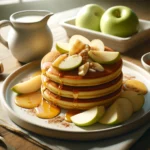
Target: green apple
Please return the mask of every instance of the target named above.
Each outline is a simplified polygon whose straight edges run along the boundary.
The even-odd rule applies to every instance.
[[[104,43],[100,40],[99,39],[95,39],[91,41],[90,46],[92,50],[97,50],[104,51],[105,49]]]
[[[131,102],[132,103],[134,112],[136,112],[140,110],[144,104],[145,100],[144,95],[138,93],[134,91],[125,91],[121,93],[120,97],[123,97],[129,99]]]
[[[101,118],[99,122],[102,124],[110,125],[114,125],[117,124],[122,123],[129,119],[133,113],[133,110],[132,103],[130,102],[131,101],[125,98],[118,98],[106,111],[102,118]]]
[[[64,53],[68,53],[70,49],[70,44],[69,43],[57,42],[56,44],[56,48],[59,52],[63,54]]]
[[[104,115],[105,111],[105,110],[104,106],[97,106],[95,107],[94,107],[90,109],[75,115],[71,117],[71,120],[75,125],[80,126],[89,126],[99,121],[100,118]]]
[[[93,60],[101,64],[112,64],[116,62],[120,57],[120,53],[119,52],[115,52],[101,51],[90,50],[88,53],[88,54],[92,60]]]
[[[104,10],[104,9],[98,5],[96,4],[86,4],[88,5],[83,6],[79,12],[77,14],[75,21],[75,25],[79,27],[85,28],[97,31],[100,31],[100,21],[102,14],[103,16]]]
[[[67,57],[62,61],[60,63],[58,66],[58,67],[60,70],[64,70],[65,71],[74,69],[81,65],[82,61],[82,57],[80,55],[74,54],[76,55],[72,55]]]
[[[137,32],[138,32],[139,26],[139,21],[137,15],[129,8],[125,6],[115,6],[106,10],[101,19],[100,23],[101,29],[102,32],[108,34],[121,37],[126,37],[131,36]]]
[[[81,42],[85,44],[90,45],[90,41],[85,37],[81,35],[73,35],[69,40],[69,42],[70,46],[73,42],[74,44],[76,40],[80,40]]]
[[[34,92],[40,89],[41,85],[41,75],[36,75],[38,76],[35,76],[28,80],[17,84],[12,87],[11,89],[15,92],[19,94],[25,94]]]

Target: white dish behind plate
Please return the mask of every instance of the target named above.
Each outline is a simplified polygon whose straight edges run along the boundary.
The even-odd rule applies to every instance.
[[[72,140],[89,140],[102,139],[119,135],[125,133],[126,133],[139,127],[146,123],[150,118],[150,100],[149,102],[150,96],[150,81],[149,83],[150,76],[146,71],[131,63],[124,61],[123,68],[123,72],[124,74],[134,76],[139,80],[146,84],[148,89],[148,93],[145,96],[145,103],[142,109],[138,112],[134,114],[133,115],[129,120],[122,124],[111,126],[102,125],[98,123],[88,127],[78,127],[71,123],[70,126],[65,126],[60,122],[52,123],[47,120],[49,119],[41,119],[35,116],[35,114],[32,114],[29,110],[18,107],[14,102],[16,94],[11,90],[11,87],[19,82],[20,82],[28,77],[40,69],[40,62],[33,62],[26,65],[15,71],[15,72],[8,76],[3,85],[2,90],[2,103],[4,106],[11,120],[23,128],[28,130],[39,134],[56,138]],[[60,115],[64,115],[64,110],[63,110]]]
[[[83,28],[82,28],[75,26],[75,18],[71,18],[66,20],[65,20],[61,22],[60,23],[61,26],[64,27],[69,37],[73,36],[71,35],[79,34],[84,36],[91,40],[94,39],[98,38],[102,40],[106,46],[107,46],[115,50],[120,52],[124,52],[143,42],[150,38],[150,21],[143,20],[139,20],[140,24],[140,28],[138,33],[130,37],[124,38],[119,37],[110,35],[95,31]]]

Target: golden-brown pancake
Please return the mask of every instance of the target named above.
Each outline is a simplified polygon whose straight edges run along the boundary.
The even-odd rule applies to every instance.
[[[95,86],[78,87],[74,86],[68,86],[61,84],[59,84],[50,80],[48,80],[44,81],[46,77],[43,75],[42,74],[43,87],[47,88],[49,90],[55,94],[65,97],[71,98],[75,98],[76,95],[79,99],[81,99],[94,98],[103,96],[111,93],[117,90],[122,84],[122,74],[120,74],[119,77],[118,77],[110,82],[103,84],[102,84]]]
[[[41,90],[43,98],[50,102],[51,102],[63,108],[70,109],[79,109],[83,110],[88,109],[95,106],[102,105],[107,106],[111,104],[120,94],[122,86],[122,60],[121,58],[113,64],[103,65],[104,69],[104,71],[100,72],[99,71],[93,72],[88,71],[85,76],[82,76],[78,75],[78,69],[79,68],[68,71],[62,71],[52,66],[53,61],[59,56],[62,55],[57,51],[52,51],[46,55],[42,60],[41,64],[42,74],[42,86]],[[111,51],[111,49],[107,48],[106,49],[107,51]]]
[[[63,71],[59,70],[56,68],[52,66],[52,62],[60,55],[57,51],[52,51],[54,52],[50,52],[50,54],[46,57],[51,57],[48,62],[44,62],[43,60],[42,69],[44,74],[51,80],[58,83],[71,86],[93,86],[105,83],[111,81],[119,76],[122,72],[122,59],[113,64],[103,65],[104,69],[104,71],[100,72],[90,72],[89,70],[85,76],[79,76],[78,73],[78,69],[79,68],[68,71]],[[47,58],[45,57],[45,59],[49,59]]]
[[[69,109],[78,109],[85,110],[95,106],[104,105],[106,107],[110,105],[114,100],[120,96],[121,90],[122,88],[120,87],[119,89],[112,93],[105,96],[99,97],[100,98],[86,99],[77,99],[62,97],[53,93],[46,89],[44,90],[42,90],[42,94],[43,98],[50,102],[51,102],[62,108]]]

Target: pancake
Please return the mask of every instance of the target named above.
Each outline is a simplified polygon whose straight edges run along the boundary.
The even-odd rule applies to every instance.
[[[76,109],[85,110],[91,108],[95,106],[99,106],[102,105],[106,107],[107,107],[113,103],[115,99],[119,97],[121,92],[122,87],[119,88],[119,89],[112,93],[105,96],[99,97],[100,98],[86,99],[75,99],[63,97],[57,95],[51,92],[47,89],[42,90],[42,95],[44,99],[55,104],[56,105],[62,108],[69,109]]]
[[[120,74],[117,78],[108,83],[102,84],[95,86],[82,87],[68,86],[61,84],[59,84],[50,80],[46,79],[46,76],[42,75],[43,86],[49,90],[50,91],[60,96],[71,98],[75,98],[75,94],[80,99],[94,98],[103,96],[111,93],[115,91],[119,88],[121,87],[122,83],[122,74]],[[44,81],[45,79],[47,81]]]
[[[52,51],[54,52],[50,52],[50,53],[47,57],[51,58],[49,60],[49,61],[42,64],[42,70],[45,75],[51,80],[58,83],[70,86],[93,86],[106,83],[110,81],[111,81],[119,76],[122,72],[122,59],[113,64],[105,65],[103,65],[104,69],[104,71],[102,72],[93,72],[87,71],[89,72],[85,75],[87,76],[79,76],[78,73],[78,68],[70,71],[61,71],[56,68],[55,69],[52,65],[52,63],[60,54],[56,51]],[[46,58],[44,59],[49,59],[47,58]]]
[[[42,75],[42,86],[41,90],[43,98],[49,102],[54,103],[54,104],[66,109],[78,109],[85,110],[95,106],[103,105],[107,107],[108,106],[113,103],[115,99],[119,97],[121,92],[122,86],[122,60],[121,58],[112,64],[108,64],[102,65],[104,69],[103,71],[97,71],[93,72],[89,70],[86,74],[87,75],[82,76],[78,75],[78,68],[67,71],[63,71],[58,69],[58,68],[53,67],[52,64],[56,59],[58,57],[61,55],[59,52],[54,50],[49,53],[43,58],[41,63]],[[106,47],[105,50],[108,51],[112,51],[112,50]]]

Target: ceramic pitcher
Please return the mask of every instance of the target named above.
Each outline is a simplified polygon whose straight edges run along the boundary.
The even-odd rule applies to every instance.
[[[18,61],[26,63],[37,59],[41,59],[44,55],[50,51],[53,43],[53,40],[51,31],[48,25],[47,24],[48,20],[52,14],[51,12],[40,10],[27,10],[25,11],[16,12],[10,16],[10,20],[2,20],[0,23],[0,28],[10,25],[11,27],[10,31],[8,33],[8,37],[6,41],[1,35],[0,38],[0,42],[4,45],[9,49],[10,49],[13,55]]]

